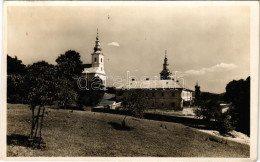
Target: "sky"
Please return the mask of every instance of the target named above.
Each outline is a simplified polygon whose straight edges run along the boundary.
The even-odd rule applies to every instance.
[[[159,75],[163,67],[163,61],[166,49],[170,72],[180,71],[177,74],[184,77],[186,88],[193,90],[197,81],[200,86],[202,91],[217,93],[225,92],[226,84],[232,80],[245,79],[250,75],[250,8],[241,6],[207,6],[202,7],[154,6],[123,7],[121,6],[89,6],[79,7],[65,6],[61,7],[55,6],[33,6],[12,6],[7,8],[7,53],[11,56],[16,56],[26,65],[43,60],[52,64],[56,64],[55,60],[60,54],[64,54],[67,50],[74,50],[80,53],[83,63],[90,63],[91,54],[93,51],[97,27],[99,30],[99,37],[101,45],[105,58],[105,69],[106,75],[114,77],[118,76],[126,78],[128,70],[130,75],[139,78],[146,76],[152,78]],[[108,87],[112,85],[113,80],[107,80]]]

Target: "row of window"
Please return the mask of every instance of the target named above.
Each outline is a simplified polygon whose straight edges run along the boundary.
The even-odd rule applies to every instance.
[[[94,61],[97,62],[97,58],[95,58]],[[102,63],[102,59],[101,57],[101,61]]]
[[[175,93],[173,91],[171,95],[173,98],[175,95]],[[165,94],[164,93],[163,91],[161,94],[161,95],[163,98]],[[153,93],[152,91],[152,97],[156,96],[155,95],[154,91]],[[149,96],[147,92],[146,95],[147,98]]]
[[[174,107],[175,105],[175,103],[173,101],[171,104],[171,107]],[[155,103],[152,103],[152,107],[155,107]],[[161,103],[161,106],[165,106],[164,103]]]

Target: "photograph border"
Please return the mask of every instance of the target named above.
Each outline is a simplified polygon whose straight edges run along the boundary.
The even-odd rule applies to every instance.
[[[60,160],[65,161],[69,160],[78,161],[86,160],[91,161],[160,161],[170,161],[174,160],[179,161],[224,161],[257,161],[258,137],[258,110],[259,104],[258,106],[259,76],[259,1],[204,1],[206,2],[198,1],[178,1],[180,2],[172,1],[114,1],[110,2],[106,1],[58,1],[5,1],[3,9],[3,39],[2,67],[1,102],[1,114],[0,155],[0,159],[5,160],[52,160]],[[7,145],[6,141],[7,127],[7,109],[6,97],[7,89],[6,91],[7,69],[6,63],[7,55],[7,29],[8,31],[7,22],[7,8],[10,6],[82,6],[163,6],[167,7],[182,6],[192,6],[190,7],[198,6],[246,6],[250,7],[250,78],[251,76],[250,92],[250,158],[212,158],[204,157],[206,158],[198,157],[150,157],[81,157],[7,157]]]

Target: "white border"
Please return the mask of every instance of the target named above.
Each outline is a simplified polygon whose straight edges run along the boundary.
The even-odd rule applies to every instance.
[[[183,1],[179,2],[173,1],[126,1],[128,2],[120,1],[114,1],[110,2],[106,1],[75,1],[71,2],[57,1],[52,2],[48,1],[8,1],[4,3],[4,15],[3,19],[4,24],[3,31],[3,41],[2,70],[2,88],[1,97],[2,101],[1,124],[1,141],[0,145],[1,151],[0,157],[6,160],[61,160],[65,161],[70,160],[74,160],[103,161],[162,161],[170,161],[174,160],[183,161],[221,161],[225,162],[234,161],[256,161],[257,155],[257,146],[258,112],[258,80],[259,42],[259,2],[253,1],[205,1],[207,2],[199,1]],[[251,32],[250,43],[250,63],[251,85],[251,121],[250,154],[250,158],[198,158],[194,157],[190,158],[168,158],[148,157],[144,158],[134,157],[130,158],[124,157],[119,158],[107,157],[6,157],[6,89],[6,68],[7,38],[7,6],[163,6],[167,7],[176,6],[186,6],[190,7],[209,6],[248,6],[251,8],[250,25]]]

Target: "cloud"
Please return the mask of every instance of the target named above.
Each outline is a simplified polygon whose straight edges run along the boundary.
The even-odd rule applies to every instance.
[[[118,42],[113,42],[106,44],[109,46],[114,46],[119,47],[120,46]]]
[[[185,72],[186,74],[191,75],[203,75],[207,73],[208,72],[218,72],[231,70],[236,68],[238,67],[234,64],[231,64],[222,63],[218,64],[208,68],[203,68],[199,70],[189,70]]]

